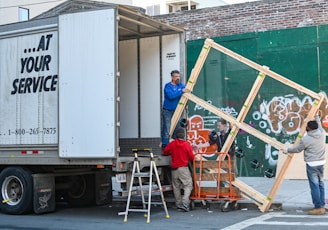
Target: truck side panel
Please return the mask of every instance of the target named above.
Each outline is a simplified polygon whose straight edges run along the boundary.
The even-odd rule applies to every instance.
[[[0,40],[0,50],[1,50],[0,63],[0,145],[6,145],[41,144],[57,144],[58,140],[58,134],[57,119],[58,121],[57,104],[58,73],[57,64],[57,32],[52,32],[31,34],[29,35],[6,37]]]
[[[59,71],[60,77],[59,102],[59,126],[60,130],[59,137],[59,153],[60,157],[69,158],[95,158],[114,157],[116,152],[116,51],[116,18],[114,9],[107,10],[87,12],[63,15],[59,17]]]

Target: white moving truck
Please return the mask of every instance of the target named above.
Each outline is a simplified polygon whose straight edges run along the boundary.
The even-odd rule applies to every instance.
[[[177,68],[184,76],[185,56],[185,31],[181,28],[161,22],[125,6],[115,5],[102,9],[62,14],[52,17],[0,26],[0,208],[2,212],[12,214],[21,214],[30,212],[41,213],[54,211],[56,199],[63,199],[72,204],[80,205],[109,203],[112,199],[112,177],[116,175],[124,188],[128,180],[133,160],[132,148],[152,148],[155,155],[155,159],[163,178],[171,159],[163,156],[159,147],[160,139],[162,95],[164,84],[170,80],[170,71]],[[141,167],[150,167],[149,158],[141,158]]]

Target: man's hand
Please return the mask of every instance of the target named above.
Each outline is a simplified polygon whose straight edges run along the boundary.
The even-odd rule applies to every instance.
[[[199,149],[200,148],[196,145],[192,145],[192,148],[195,153],[197,153]]]
[[[288,148],[286,147],[280,150],[283,154],[288,154]]]
[[[210,146],[211,145],[207,142],[203,143],[198,143],[197,146],[199,148],[206,148]]]
[[[190,90],[186,88],[185,87],[182,91],[184,92],[182,93],[190,93]]]

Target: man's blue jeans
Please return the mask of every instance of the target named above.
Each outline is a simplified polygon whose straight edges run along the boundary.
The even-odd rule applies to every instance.
[[[172,116],[173,118],[174,111],[170,111],[170,110],[163,109],[162,112],[162,131],[161,135],[162,147],[163,150],[168,143],[169,143],[170,139],[170,134],[169,136],[171,122]],[[174,140],[175,136],[175,134],[171,136]]]
[[[325,198],[324,179],[323,173],[324,171],[324,165],[312,167],[307,164],[306,163],[307,176],[308,178],[311,191],[312,201],[313,203],[315,208],[321,208],[325,206]]]

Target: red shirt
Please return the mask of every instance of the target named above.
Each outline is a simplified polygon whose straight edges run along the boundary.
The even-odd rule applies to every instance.
[[[194,156],[192,148],[189,142],[178,138],[171,142],[164,148],[163,153],[165,155],[171,155],[172,160],[171,161],[171,167],[173,168],[177,168],[184,167],[188,166],[188,162],[190,159],[190,161],[194,160]]]

